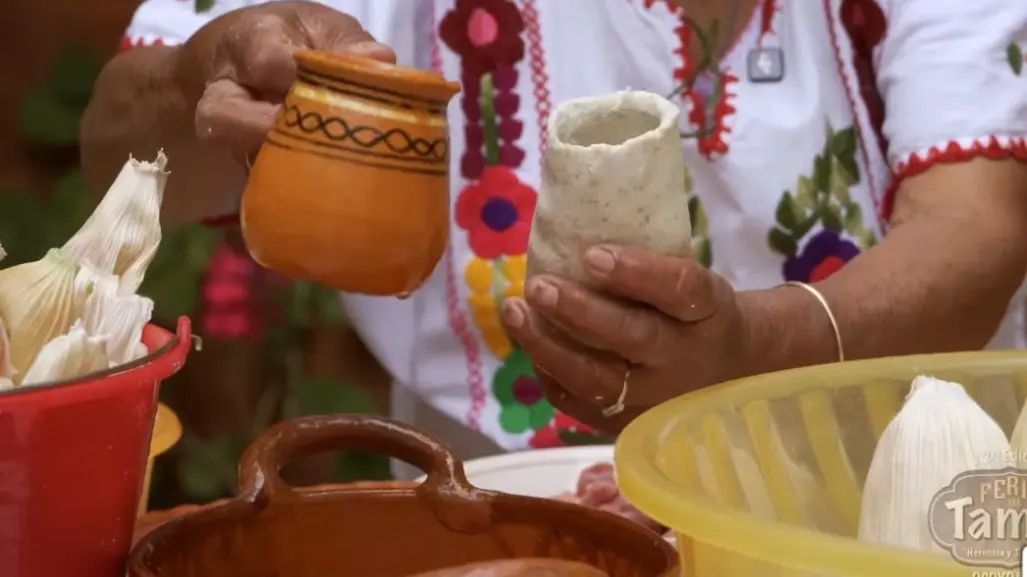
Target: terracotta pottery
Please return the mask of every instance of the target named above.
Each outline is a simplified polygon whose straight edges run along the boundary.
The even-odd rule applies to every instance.
[[[554,500],[508,495],[475,488],[467,482],[462,465],[448,448],[410,426],[381,417],[362,415],[326,415],[298,419],[278,425],[262,434],[244,454],[240,468],[240,489],[238,497],[171,520],[141,538],[129,558],[130,577],[249,577],[262,576],[301,577],[398,577],[473,563],[504,559],[554,558],[585,563],[615,577],[678,577],[677,552],[657,534],[616,515]],[[379,451],[425,469],[428,478],[420,485],[355,488],[340,486],[300,490],[287,486],[277,472],[291,457],[333,450]]]
[[[446,110],[448,102],[459,90],[459,85],[430,72],[392,65],[351,55],[306,51],[296,54],[297,78],[277,119],[253,165],[241,205],[241,228],[248,248],[257,262],[291,277],[309,279],[350,292],[378,295],[404,295],[419,287],[430,274],[447,247],[449,220],[449,146]]]

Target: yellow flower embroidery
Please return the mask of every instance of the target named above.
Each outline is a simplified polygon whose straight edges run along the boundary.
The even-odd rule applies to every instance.
[[[464,278],[469,290],[467,301],[471,315],[482,336],[482,340],[494,355],[501,360],[509,356],[512,350],[512,345],[499,320],[496,291],[504,291],[505,287],[495,285],[494,275],[496,272],[503,271],[505,267],[495,266],[492,261],[474,258],[465,267]]]
[[[493,270],[493,266],[492,262],[475,257],[467,264],[464,275],[466,284],[472,293],[487,294],[491,290]]]
[[[506,287],[504,296],[507,298],[514,297],[524,297],[524,285],[522,281],[517,283],[511,283]]]
[[[506,278],[512,284],[523,284],[526,276],[526,256],[522,254],[507,257],[504,261],[503,266],[503,273]]]
[[[505,360],[512,352],[512,345],[504,330],[499,326],[493,327],[489,326],[480,327],[483,341],[498,359]]]

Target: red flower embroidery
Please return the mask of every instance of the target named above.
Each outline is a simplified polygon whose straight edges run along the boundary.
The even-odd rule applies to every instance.
[[[520,181],[512,171],[502,166],[489,166],[484,169],[480,180],[467,186],[459,195],[455,210],[455,222],[468,232],[468,243],[473,252],[480,258],[489,260],[512,254],[526,253],[532,217],[535,209],[537,197],[535,190]]]
[[[479,74],[490,72],[498,65],[511,65],[523,59],[525,47],[521,34],[524,29],[524,22],[516,5],[508,0],[457,0],[455,8],[444,17],[439,28],[439,35],[449,48],[461,57],[463,67]]]
[[[529,441],[529,446],[536,449],[560,447],[568,445],[560,438],[560,431],[572,431],[581,434],[587,435],[596,433],[593,429],[577,421],[571,417],[557,410],[554,419],[545,427],[537,430]]]

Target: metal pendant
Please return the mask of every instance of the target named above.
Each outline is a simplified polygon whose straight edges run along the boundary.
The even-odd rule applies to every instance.
[[[777,47],[763,47],[750,50],[747,55],[747,73],[749,81],[756,83],[763,83],[780,82],[784,76],[784,55],[782,49]]]

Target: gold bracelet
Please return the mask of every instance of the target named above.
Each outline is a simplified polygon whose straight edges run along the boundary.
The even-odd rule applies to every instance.
[[[788,281],[781,286],[795,286],[803,288],[815,297],[822,306],[825,311],[834,333],[836,341],[836,345],[838,353],[838,362],[843,362],[845,359],[843,344],[839,326],[831,308],[826,299],[818,289],[807,283],[795,281]]]

